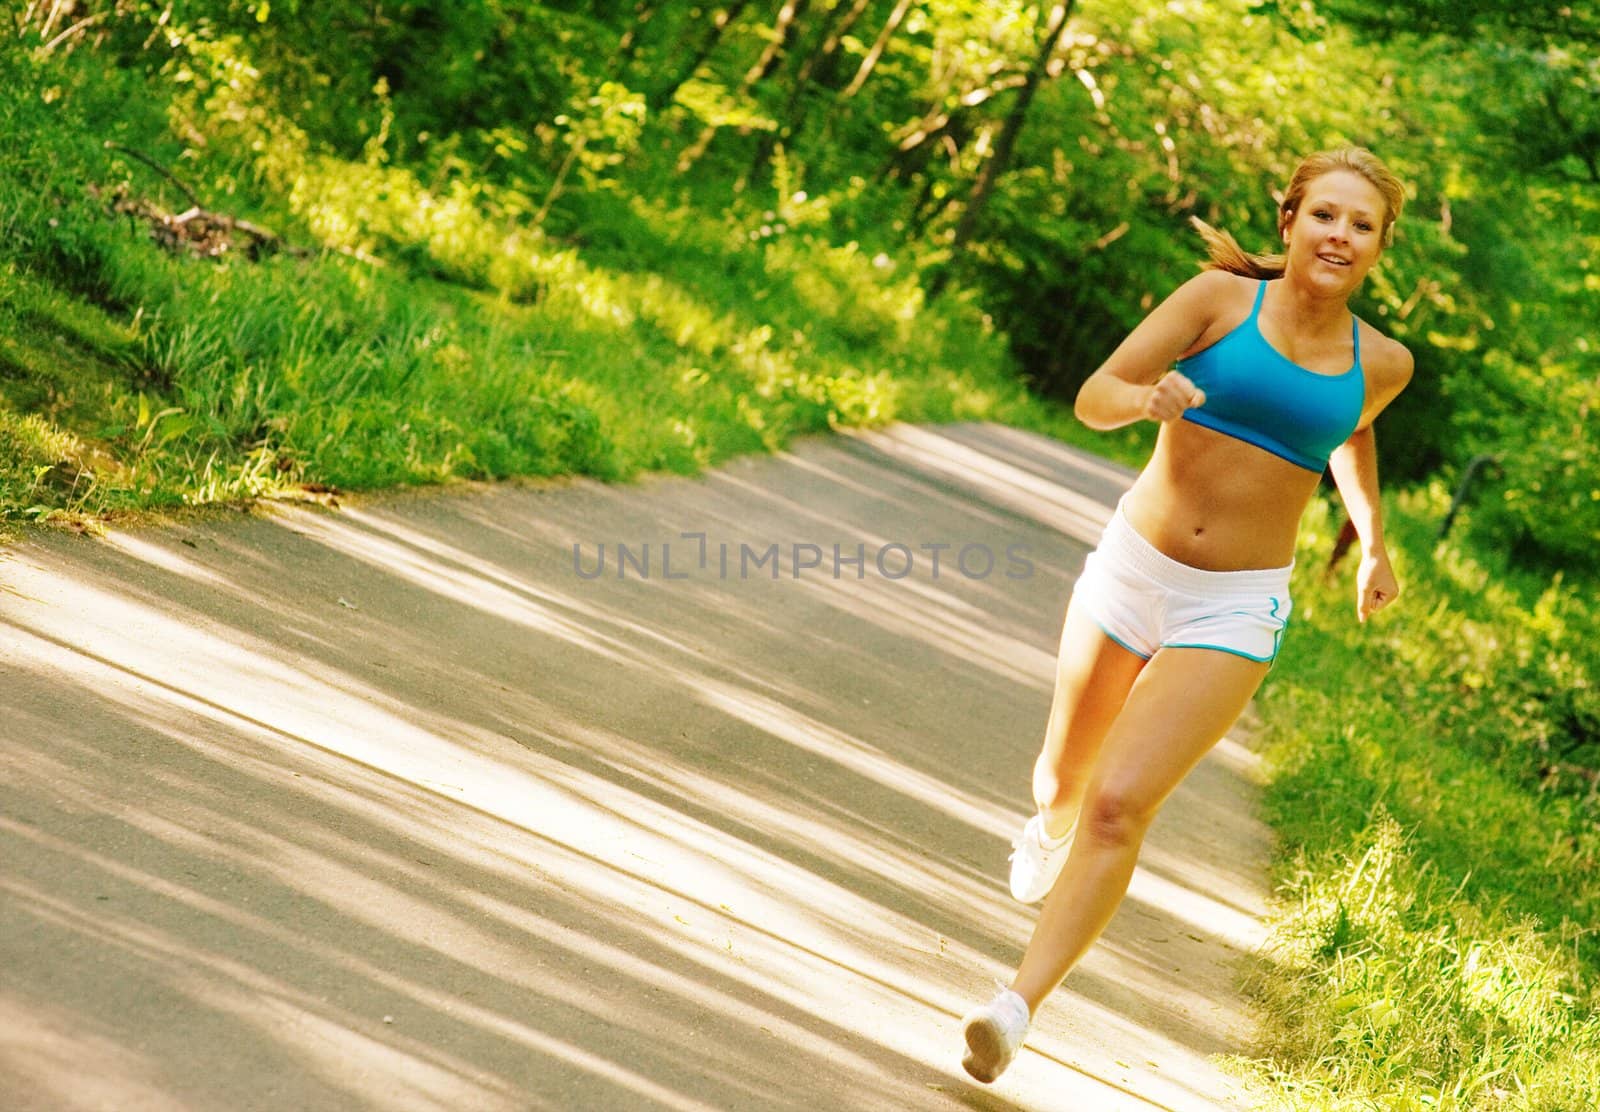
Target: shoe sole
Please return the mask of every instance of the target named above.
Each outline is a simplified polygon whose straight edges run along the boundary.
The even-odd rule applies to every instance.
[[[1007,1055],[1002,1037],[996,1026],[982,1017],[969,1020],[965,1025],[964,1036],[969,1052],[962,1060],[963,1068],[975,1079],[985,1084],[992,1083],[1009,1064],[1011,1057]]]

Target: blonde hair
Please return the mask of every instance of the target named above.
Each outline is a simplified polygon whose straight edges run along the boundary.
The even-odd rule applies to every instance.
[[[1278,229],[1280,237],[1293,220],[1311,183],[1326,174],[1337,171],[1349,171],[1361,175],[1379,191],[1385,202],[1381,243],[1386,248],[1392,244],[1394,225],[1404,205],[1404,185],[1374,153],[1360,147],[1346,147],[1313,154],[1304,159],[1294,172],[1279,208]],[[1211,226],[1197,217],[1190,217],[1206,244],[1209,257],[1203,269],[1224,271],[1260,279],[1282,277],[1287,259],[1282,253],[1266,254],[1245,251],[1229,233]]]

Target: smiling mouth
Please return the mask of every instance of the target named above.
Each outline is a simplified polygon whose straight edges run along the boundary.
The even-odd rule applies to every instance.
[[[1350,260],[1319,253],[1316,257],[1325,262],[1331,265],[1342,266],[1350,266]]]

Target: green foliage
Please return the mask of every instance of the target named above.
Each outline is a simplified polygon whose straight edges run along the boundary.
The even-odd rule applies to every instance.
[[[1044,5],[917,0],[891,28],[889,2],[870,3],[848,35],[832,36],[840,6],[815,6],[784,39],[762,7],[738,4],[726,27],[679,6],[636,7],[410,0],[398,4],[106,1],[94,33],[69,41],[116,60],[113,94],[143,116],[131,131],[148,154],[199,175],[209,194],[289,235],[451,283],[536,304],[565,250],[620,242],[612,267],[633,247],[603,222],[632,203],[689,207],[759,238],[894,260],[896,282],[957,281],[949,297],[989,315],[1033,390],[1064,401],[1152,304],[1191,274],[1201,249],[1186,220],[1197,213],[1254,246],[1272,243],[1272,191],[1306,150],[1352,141],[1374,146],[1414,187],[1397,244],[1371,278],[1359,311],[1412,348],[1419,373],[1379,429],[1383,471],[1392,481],[1455,473],[1482,452],[1502,458],[1499,483],[1471,520],[1482,536],[1533,563],[1565,563],[1594,543],[1594,509],[1571,414],[1586,412],[1593,356],[1578,346],[1595,297],[1584,270],[1594,260],[1595,60],[1583,21],[1555,20],[1549,4],[1377,5],[1354,0],[1084,5],[1067,27],[1016,150],[969,242],[951,242],[1034,54]],[[98,233],[47,236],[64,281],[101,301]],[[79,78],[72,95],[127,132],[127,111]],[[806,196],[805,236],[780,211],[793,196]],[[173,195],[124,159],[120,179]],[[781,44],[764,79],[750,83],[752,61]],[[845,298],[860,333],[870,303]]]
[[[1317,0],[1317,8],[1378,36],[1412,35],[1446,35],[1466,40],[1510,35],[1538,41],[1548,38],[1580,37],[1592,42],[1600,37],[1600,15],[1587,5],[1572,4],[1567,0],[1414,0],[1401,6],[1376,0]],[[1262,7],[1280,7],[1280,0],[1272,0]]]
[[[585,102],[598,116],[566,120],[579,161],[571,201],[595,241],[584,254],[531,225],[533,198],[492,175],[455,172],[430,179],[389,151],[396,104],[381,78],[364,107],[379,124],[355,157],[342,157],[285,114],[244,36],[205,22],[176,29],[145,77],[130,69],[113,92],[99,82],[99,60],[86,52],[8,59],[51,83],[48,99],[23,82],[7,86],[0,106],[36,132],[41,158],[0,169],[11,176],[0,197],[28,188],[53,194],[65,216],[41,227],[19,207],[9,247],[13,318],[0,319],[0,348],[20,370],[4,393],[25,410],[42,410],[43,424],[17,424],[16,476],[5,513],[27,513],[45,490],[48,508],[95,513],[136,505],[270,496],[302,482],[351,488],[569,472],[621,478],[643,469],[694,470],[739,451],[776,449],[801,432],[896,419],[1007,417],[1044,427],[1057,422],[1009,378],[992,328],[955,304],[930,312],[913,271],[825,237],[827,206],[787,187],[757,224],[738,213],[718,218],[601,187],[600,177],[637,139],[637,99],[615,84]],[[131,151],[180,167],[201,196],[321,250],[253,260],[228,253],[212,263],[161,252],[138,219],[115,223],[104,208],[113,195],[152,196],[176,209],[191,199]],[[72,335],[92,341],[100,376],[53,368],[33,336],[37,318],[66,321],[62,291],[87,293],[104,311],[74,324]],[[126,116],[113,152],[95,143],[95,120],[115,97],[161,106],[167,110]],[[76,477],[63,491],[34,481],[44,465]]]
[[[1499,460],[1498,480],[1473,519],[1481,542],[1545,569],[1585,562],[1600,534],[1600,497],[1587,462],[1597,369],[1590,334],[1600,287],[1592,272],[1600,255],[1600,17],[1592,5],[1496,0],[1396,5],[1354,0],[1319,0],[1318,10],[1388,44],[1386,52],[1406,63],[1395,89],[1411,132],[1430,136],[1443,236],[1459,258],[1446,285],[1436,273],[1418,272],[1417,293],[1400,304],[1424,312],[1397,322],[1396,333],[1418,353],[1419,380],[1436,385],[1424,397],[1412,389],[1395,416],[1413,428],[1420,400],[1448,420],[1424,425],[1426,471],[1456,472],[1477,454]]]
[[[1403,497],[1389,507],[1390,539],[1407,593],[1398,606],[1362,628],[1354,622],[1348,582],[1323,583],[1314,573],[1332,538],[1327,509],[1314,514],[1300,553],[1295,630],[1261,697],[1270,766],[1269,816],[1284,840],[1273,945],[1254,983],[1271,1020],[1258,1069],[1272,1080],[1285,1108],[1569,1109],[1594,1106],[1600,1094],[1600,998],[1593,992],[1600,951],[1590,926],[1600,911],[1595,865],[1600,858],[1600,747],[1594,600],[1586,593],[1484,564],[1457,544],[1437,544],[1431,535],[1446,499],[1436,490]]]

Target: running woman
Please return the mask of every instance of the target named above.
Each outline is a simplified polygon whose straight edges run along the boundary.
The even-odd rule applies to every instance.
[[[1009,986],[964,1019],[967,1072],[986,1084],[1000,1075],[1021,1048],[1034,1013],[1101,934],[1126,893],[1145,833],[1166,798],[1246,708],[1279,649],[1291,610],[1289,587],[1299,519],[1328,467],[1361,540],[1356,615],[1362,622],[1400,594],[1384,543],[1372,422],[1409,382],[1414,362],[1406,348],[1352,315],[1347,303],[1391,239],[1405,197],[1402,185],[1380,160],[1362,148],[1312,154],[1295,171],[1278,211],[1281,254],[1246,254],[1231,236],[1196,221],[1211,253],[1208,266],[1150,313],[1081,387],[1074,412],[1089,427],[1105,431],[1145,419],[1160,424],[1153,456],[1122,500],[1075,586],[1064,617],[1052,706],[1031,784],[1036,809],[1015,843],[1010,878],[1012,894],[1023,902],[1045,901],[1024,957]]]

